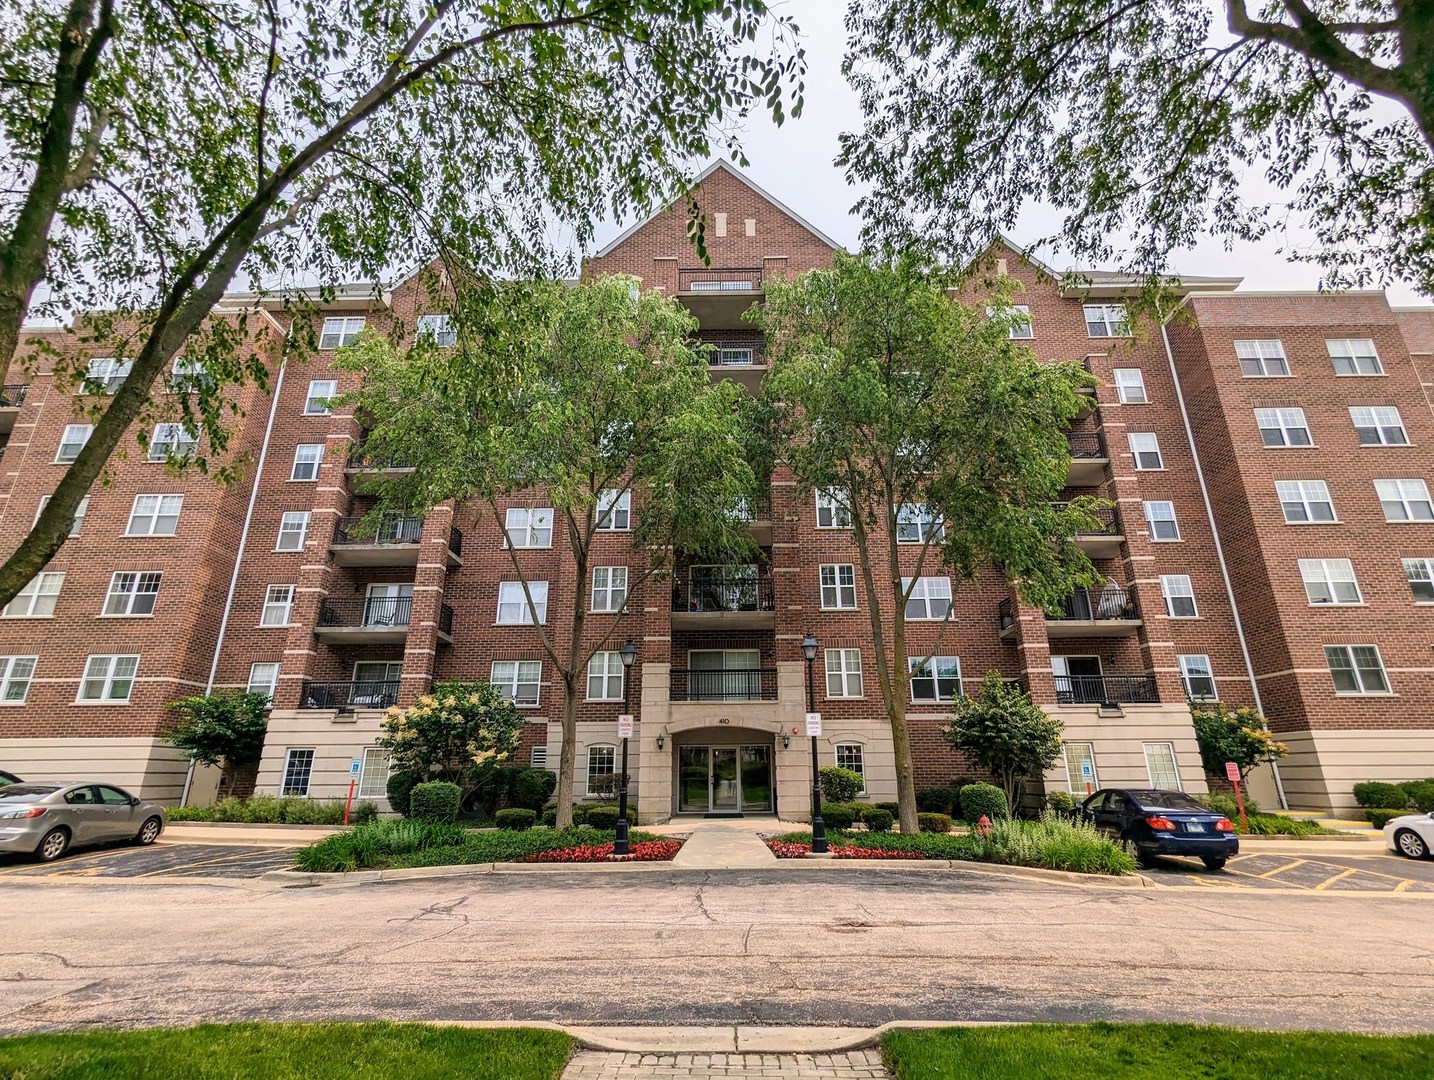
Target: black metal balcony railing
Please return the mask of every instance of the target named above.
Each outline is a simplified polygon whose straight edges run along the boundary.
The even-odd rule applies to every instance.
[[[438,622],[438,629],[439,633],[449,637],[452,637],[453,621],[453,610],[450,605],[443,603],[440,607]]]
[[[1078,536],[1120,535],[1119,521],[1114,507],[1109,507],[1086,511],[1099,522],[1099,527],[1092,529],[1083,529],[1078,532]],[[1064,509],[1070,504],[1063,502],[1051,503],[1052,508],[1059,511]]]
[[[401,628],[409,625],[413,600],[412,596],[370,596],[347,598],[325,598],[321,603],[317,625],[323,627],[384,628],[396,627]]]
[[[348,468],[377,470],[390,469],[408,469],[414,467],[396,454],[387,454],[371,449],[360,443],[352,446],[347,460]]]
[[[1130,704],[1159,703],[1156,680],[1152,674],[1138,675],[1054,676],[1057,702],[1063,704]]]
[[[7,384],[0,388],[0,407],[14,408],[22,405],[29,389],[29,384]]]
[[[1009,597],[998,602],[997,612],[1000,630],[1005,631],[1015,625],[1016,619],[1015,602]]]
[[[1078,590],[1064,600],[1060,611],[1046,613],[1047,620],[1055,621],[1072,620],[1082,621],[1133,620],[1139,617],[1134,599],[1120,586],[1109,584],[1093,592],[1085,589]]]
[[[337,546],[399,544],[417,544],[421,541],[423,522],[422,517],[386,517],[380,521],[376,530],[366,525],[364,516],[346,516],[340,518],[336,525],[333,542]]]
[[[762,289],[763,272],[761,268],[721,269],[698,268],[694,269],[678,269],[678,293],[690,293],[756,292]]]
[[[1067,437],[1071,455],[1073,459],[1098,459],[1108,456],[1100,433],[1095,431],[1088,432],[1070,432]]]
[[[463,535],[460,529],[456,526],[452,526],[449,533],[448,544],[449,550],[453,555],[461,557],[462,553]]]
[[[670,700],[692,702],[708,701],[716,702],[777,701],[777,669],[702,670],[671,669],[670,674]]]
[[[762,341],[733,341],[731,342],[704,342],[709,347],[708,362],[710,367],[743,367],[762,366],[764,362]]]
[[[775,600],[771,574],[755,566],[692,568],[674,583],[671,610],[685,612],[716,612],[775,611]]]
[[[772,509],[770,492],[764,491],[757,495],[743,500],[739,507],[739,518],[747,522],[772,521]]]
[[[397,703],[400,686],[400,680],[365,680],[361,681],[304,682],[300,709],[387,708]]]

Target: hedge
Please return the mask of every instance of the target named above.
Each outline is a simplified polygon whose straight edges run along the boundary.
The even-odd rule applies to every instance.
[[[918,813],[918,830],[923,833],[945,834],[950,832],[953,826],[953,820],[949,815],[937,813]]]
[[[895,819],[893,813],[878,807],[872,807],[862,810],[862,820],[870,832],[884,833],[890,831]]]
[[[1411,797],[1405,787],[1400,784],[1377,781],[1356,783],[1353,788],[1353,796],[1360,807],[1373,810],[1408,806]]]
[[[519,807],[497,810],[494,816],[495,823],[499,829],[515,830],[520,831],[530,829],[535,823],[537,816],[536,812],[531,809]]]
[[[829,829],[843,830],[848,829],[858,820],[861,812],[857,804],[844,802],[823,802],[821,810],[821,816],[825,827]]]
[[[862,774],[850,769],[834,766],[820,768],[820,786],[823,799],[835,803],[849,803],[864,789],[865,783]]]
[[[960,812],[959,797],[959,790],[952,787],[936,787],[919,790],[915,795],[918,811],[923,812],[945,813],[953,815]]]
[[[975,825],[983,815],[993,822],[999,819],[1010,817],[1010,812],[1006,796],[1003,790],[990,784],[977,783],[964,786],[960,791],[960,802],[963,818]]]
[[[1394,818],[1406,815],[1410,812],[1407,808],[1391,809],[1371,809],[1366,811],[1366,816],[1372,826],[1377,829],[1382,829],[1388,822]]]
[[[419,821],[434,823],[451,823],[456,821],[461,807],[462,789],[456,784],[438,781],[422,783],[414,786],[410,794],[410,817]]]

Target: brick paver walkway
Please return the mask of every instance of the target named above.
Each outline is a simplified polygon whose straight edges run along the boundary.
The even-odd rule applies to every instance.
[[[561,1080],[705,1080],[709,1078],[751,1078],[763,1080],[890,1080],[890,1075],[882,1065],[879,1050],[871,1049],[836,1054],[794,1055],[722,1053],[658,1054],[582,1051],[572,1058]]]

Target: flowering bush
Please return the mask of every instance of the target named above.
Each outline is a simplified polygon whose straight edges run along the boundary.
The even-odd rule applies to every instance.
[[[490,684],[447,682],[436,684],[432,693],[420,696],[417,703],[405,710],[394,707],[387,710],[377,745],[391,750],[394,772],[416,774],[428,780],[458,782],[471,774],[475,766],[491,769],[517,751],[524,720],[515,705]]]
[[[610,843],[594,845],[581,845],[574,847],[538,852],[516,861],[524,862],[569,863],[616,861],[667,861],[672,859],[681,847],[681,842],[671,840],[640,841],[630,844],[628,856],[623,857],[613,856],[614,845]]]

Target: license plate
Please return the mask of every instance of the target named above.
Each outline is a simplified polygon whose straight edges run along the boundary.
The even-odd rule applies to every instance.
[[[1187,822],[1185,826],[1186,832],[1195,832],[1202,833],[1206,831],[1206,827],[1203,823],[1195,822]]]

